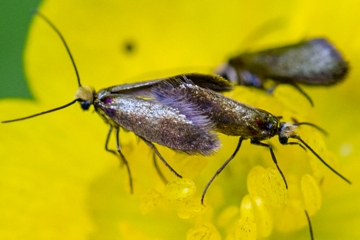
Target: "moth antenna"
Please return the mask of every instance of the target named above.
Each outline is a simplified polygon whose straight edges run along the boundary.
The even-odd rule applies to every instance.
[[[343,176],[333,168],[320,157],[306,142],[302,140],[299,136],[295,135],[296,136],[292,136],[289,138],[294,138],[299,140],[302,144],[314,154],[321,162],[337,175],[345,181],[350,184],[351,184],[351,181],[350,181],[346,178]]]
[[[305,125],[311,126],[315,128],[326,136],[328,136],[329,135],[327,131],[324,129],[312,123],[308,122],[299,122],[301,123],[297,123],[293,124],[296,126]]]
[[[42,14],[36,10],[35,9],[34,14],[36,14],[40,17],[47,23],[48,23],[51,28],[55,31],[60,38],[65,47],[68,54],[70,58],[75,71],[78,83],[79,88],[80,87],[82,86],[80,80],[80,76],[73,57],[69,48],[64,38],[60,32],[54,24],[46,17]]]
[[[2,123],[7,123],[19,121],[24,120],[35,117],[41,115],[42,115],[56,111],[63,109],[73,104],[79,100],[77,99],[76,99],[71,102],[59,107],[45,111],[39,113],[24,117],[15,119],[2,121]]]
[[[46,17],[42,14],[36,10],[34,10],[34,14],[35,14],[42,18],[57,34],[60,38],[65,47],[74,68],[76,74],[78,85],[80,88],[82,86],[80,81],[80,77],[74,59],[68,46],[64,38],[60,32],[54,24]],[[38,116],[53,112],[59,110],[63,109],[73,104],[79,100],[80,99],[76,99],[71,102],[59,107],[42,112],[28,116],[20,118],[9,120],[2,121],[2,123],[7,123],[19,121],[24,120]]]

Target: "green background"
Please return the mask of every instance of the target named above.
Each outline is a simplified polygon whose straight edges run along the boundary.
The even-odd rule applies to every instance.
[[[1,31],[0,44],[0,98],[32,98],[32,95],[28,87],[25,76],[23,66],[23,55],[25,44],[30,22],[33,17],[32,11],[35,10],[41,1],[39,0],[0,0],[0,27]]]

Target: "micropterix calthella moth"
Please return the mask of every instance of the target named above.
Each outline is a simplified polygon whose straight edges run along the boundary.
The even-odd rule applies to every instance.
[[[333,85],[341,81],[346,77],[348,70],[348,64],[344,59],[340,52],[325,38],[315,38],[294,44],[260,51],[240,54],[229,59],[227,63],[220,65],[215,71],[215,73],[229,80],[235,84],[242,85],[251,86],[265,89],[266,81],[272,80],[275,82],[275,86],[279,84],[288,84],[293,86],[309,100],[312,106],[313,103],[309,95],[300,88],[299,84],[318,86]],[[271,91],[274,89],[266,89]]]
[[[120,148],[119,137],[120,128],[123,128],[134,133],[148,145],[162,161],[176,176],[181,177],[166,161],[161,155],[153,143],[157,143],[179,152],[190,154],[211,155],[221,146],[219,140],[213,130],[213,124],[207,116],[201,114],[191,103],[179,102],[177,107],[169,106],[161,103],[154,98],[149,98],[149,86],[155,86],[168,78],[137,83],[118,85],[103,89],[97,92],[92,88],[88,86],[82,86],[77,68],[73,57],[65,40],[57,28],[43,15],[37,12],[38,16],[45,20],[61,39],[70,57],[76,74],[79,87],[75,95],[75,99],[67,104],[42,112],[29,116],[10,120],[2,121],[2,123],[7,123],[24,120],[66,108],[75,103],[79,102],[83,110],[88,110],[92,104],[95,110],[109,126],[109,130],[107,136],[105,144],[105,150],[114,154],[118,153],[126,167],[128,172],[131,192],[133,191],[132,179],[129,165]],[[184,75],[201,86],[218,91],[227,91],[231,89],[232,85],[222,78],[215,75],[198,74],[194,73]],[[110,134],[115,130],[117,151],[112,150],[108,148]]]
[[[325,165],[333,172],[348,183],[352,183],[323,160],[296,132],[296,128],[301,125],[308,125],[316,128],[322,131],[322,129],[311,123],[305,122],[301,122],[293,124],[280,121],[281,117],[276,116],[264,110],[250,106],[240,102],[231,99],[209,89],[199,87],[184,76],[183,78],[168,81],[164,81],[159,85],[152,88],[152,91],[159,101],[169,106],[176,106],[179,101],[190,103],[196,106],[202,115],[209,117],[215,125],[215,130],[226,135],[233,136],[239,136],[239,142],[234,152],[215,173],[204,189],[201,201],[203,203],[205,195],[210,185],[215,178],[235,156],[239,150],[243,140],[250,139],[252,144],[268,148],[272,159],[282,177],[287,189],[287,183],[284,175],[279,166],[271,145],[261,141],[277,136],[280,143],[284,145],[298,145],[309,150]],[[289,142],[289,139],[297,139],[299,142]]]

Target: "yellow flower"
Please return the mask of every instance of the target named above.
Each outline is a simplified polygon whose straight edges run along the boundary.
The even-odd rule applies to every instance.
[[[165,159],[187,179],[180,182],[159,162],[161,170],[170,182],[167,186],[162,182],[153,165],[151,152],[143,142],[138,142],[132,133],[122,131],[120,137],[123,152],[129,162],[133,174],[135,194],[130,195],[126,170],[119,166],[118,158],[103,149],[108,128],[98,116],[90,111],[82,113],[76,105],[58,112],[25,121],[2,125],[0,143],[1,169],[0,182],[2,186],[0,232],[0,239],[182,239],[236,239],[244,236],[244,231],[251,231],[248,236],[267,237],[271,239],[310,239],[304,211],[307,208],[312,221],[315,239],[357,239],[360,233],[357,229],[360,219],[358,176],[360,141],[358,131],[359,116],[358,105],[359,85],[357,80],[360,51],[360,38],[356,30],[360,19],[355,1],[332,2],[326,1],[279,1],[268,3],[261,1],[232,1],[217,3],[206,1],[96,1],[64,0],[44,2],[39,10],[54,22],[64,36],[73,54],[80,73],[82,84],[93,86],[98,90],[109,86],[167,76],[190,71],[211,72],[216,65],[238,51],[251,50],[298,41],[304,38],[323,36],[328,38],[340,48],[350,63],[351,73],[346,81],[334,87],[304,88],[314,100],[316,106],[312,109],[306,100],[291,87],[279,86],[273,96],[257,90],[239,87],[227,96],[264,109],[289,121],[292,117],[317,124],[331,132],[327,139],[315,130],[305,126],[299,129],[299,134],[329,163],[352,181],[354,185],[348,185],[338,178],[309,153],[296,146],[281,146],[276,138],[269,141],[274,147],[277,159],[289,183],[288,192],[282,187],[268,151],[245,142],[237,156],[212,184],[206,196],[206,206],[199,205],[203,187],[214,173],[235,149],[238,138],[221,136],[223,147],[216,155],[206,158],[181,155],[163,147],[158,147]],[[72,100],[77,87],[75,75],[66,52],[57,35],[42,20],[35,16],[30,31],[24,58],[29,85],[36,101],[14,99],[1,100],[0,107],[3,119],[22,117],[61,105]],[[110,146],[115,149],[115,141],[112,135]]]

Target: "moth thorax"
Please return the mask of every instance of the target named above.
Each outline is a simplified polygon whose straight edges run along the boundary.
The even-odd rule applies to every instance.
[[[279,138],[286,138],[286,139],[290,137],[295,135],[297,126],[290,123],[281,123],[280,125]]]
[[[81,86],[77,91],[75,94],[75,99],[77,99],[85,101],[92,103],[93,103],[94,94],[95,90],[92,88],[88,86]]]

